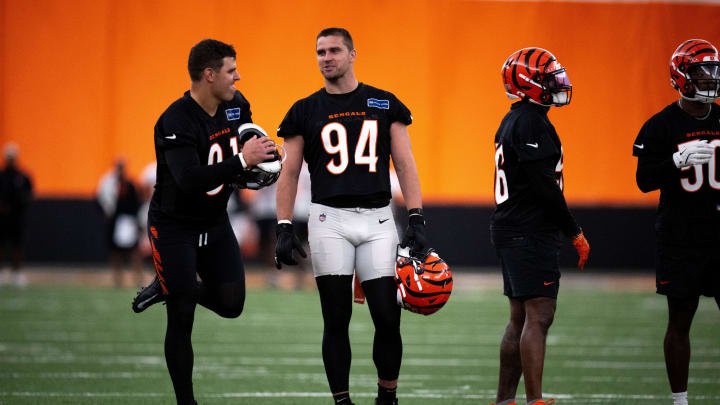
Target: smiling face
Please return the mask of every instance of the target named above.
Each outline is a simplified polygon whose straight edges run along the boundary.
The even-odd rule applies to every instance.
[[[211,84],[211,93],[217,98],[224,101],[229,101],[233,99],[236,89],[234,85],[235,82],[240,79],[239,73],[237,71],[236,61],[234,57],[223,57],[223,65],[217,70],[210,68],[205,71],[208,82]]]
[[[352,65],[355,59],[356,53],[355,49],[349,50],[342,37],[338,35],[329,35],[317,38],[316,50],[316,54],[320,71],[324,78],[329,81],[337,81],[345,76],[352,69]]]

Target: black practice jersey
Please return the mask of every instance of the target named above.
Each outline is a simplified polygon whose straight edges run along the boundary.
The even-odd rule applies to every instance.
[[[242,124],[252,122],[251,117],[250,105],[240,92],[236,92],[232,101],[220,103],[215,115],[211,117],[190,95],[189,91],[168,107],[158,120],[154,130],[154,136],[157,164],[157,176],[155,188],[151,202],[150,217],[159,220],[179,220],[191,225],[207,225],[215,223],[225,217],[227,202],[233,190],[232,178],[243,170],[239,158],[235,157],[239,152],[237,128]]]
[[[278,130],[278,136],[283,137],[302,135],[304,140],[304,159],[308,164],[311,180],[312,202],[335,206],[387,205],[391,197],[389,165],[391,139],[390,128],[395,121],[410,126],[412,119],[409,109],[391,93],[360,83],[354,91],[344,94],[329,94],[324,88],[307,97],[296,102],[287,113]]]
[[[717,245],[720,241],[720,162],[717,150],[709,164],[696,165],[681,169],[677,169],[671,157],[683,143],[699,140],[707,140],[709,144],[716,148],[720,147],[720,107],[712,103],[710,114],[704,119],[694,118],[679,107],[677,102],[673,102],[646,122],[641,129],[633,145],[633,155],[638,157],[637,182],[641,190],[646,192],[657,189],[661,190],[657,215],[656,226],[658,242],[676,245]]]
[[[563,184],[563,152],[560,140],[554,127],[547,117],[548,108],[525,101],[513,103],[509,112],[505,115],[495,136],[495,185],[494,189],[496,209],[491,219],[491,231],[496,232],[523,233],[563,231],[569,237],[576,235],[579,229],[568,209],[562,194]]]

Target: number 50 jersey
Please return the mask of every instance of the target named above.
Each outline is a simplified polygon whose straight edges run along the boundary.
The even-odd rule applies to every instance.
[[[278,136],[283,137],[302,135],[304,140],[304,158],[308,165],[311,178],[312,202],[339,206],[328,201],[338,201],[338,197],[345,197],[342,203],[351,206],[360,206],[370,198],[375,201],[384,200],[386,205],[391,197],[389,173],[390,143],[390,126],[397,121],[409,126],[412,121],[411,112],[391,93],[360,83],[353,92],[342,94],[329,94],[324,88],[307,97],[296,102],[287,113],[278,130]]]
[[[646,122],[639,132],[633,146],[633,155],[638,157],[637,183],[644,192],[660,188],[660,198],[657,212],[656,227],[658,242],[667,244],[688,246],[703,245],[717,245],[720,241],[720,157],[717,150],[720,145],[720,107],[713,103],[708,116],[700,119],[691,116],[679,107],[677,102],[673,102]],[[706,164],[677,169],[673,162],[672,156],[683,143],[704,140],[715,149],[713,158]]]

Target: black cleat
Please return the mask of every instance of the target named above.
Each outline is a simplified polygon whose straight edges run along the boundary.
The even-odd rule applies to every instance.
[[[139,291],[132,302],[132,309],[135,313],[139,313],[156,303],[165,301],[165,295],[163,294],[160,282],[157,275],[150,284]]]
[[[375,398],[375,405],[398,405],[398,401],[397,398],[396,398],[391,401],[383,401],[378,398]]]

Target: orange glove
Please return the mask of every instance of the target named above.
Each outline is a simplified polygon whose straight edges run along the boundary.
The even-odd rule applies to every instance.
[[[584,265],[588,258],[590,250],[590,246],[582,231],[581,230],[580,234],[573,239],[572,243],[576,250],[579,256],[578,267],[581,271],[584,267]]]

